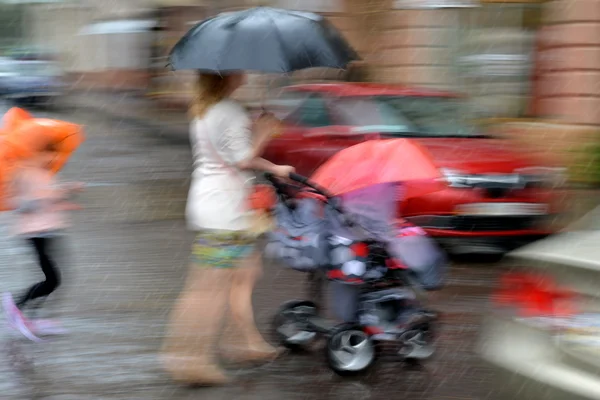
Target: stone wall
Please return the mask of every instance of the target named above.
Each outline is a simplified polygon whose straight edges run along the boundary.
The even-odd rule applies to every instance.
[[[47,48],[58,52],[60,61],[65,71],[70,77],[74,89],[88,89],[141,90],[148,87],[149,77],[146,68],[151,33],[88,35],[82,34],[84,28],[96,22],[108,19],[135,18],[145,15],[149,0],[133,0],[125,2],[110,2],[104,0],[59,4],[31,4],[27,6],[28,34],[28,41],[36,47]]]
[[[99,90],[122,91],[140,91],[145,89],[148,85],[150,78],[146,70],[129,70],[110,69],[106,70],[90,72],[70,73],[67,78],[71,84],[71,90]]]
[[[555,121],[540,121],[514,120],[512,121],[500,122],[489,128],[491,132],[514,143],[515,147],[521,149],[529,154],[534,158],[559,167],[568,168],[570,182],[591,183],[597,184],[594,171],[600,167],[600,151],[593,149],[599,145],[600,131],[599,127],[568,124]]]
[[[430,87],[441,89],[455,89],[456,80],[452,73],[453,59],[451,49],[451,41],[456,35],[460,10],[442,9],[420,10],[394,8],[392,3],[392,9],[381,13],[378,18],[381,29],[377,46],[373,46],[375,53],[372,58],[372,78],[384,82]]]
[[[546,19],[549,25],[544,34],[541,56],[541,70],[539,96],[539,110],[542,115],[555,118],[570,123],[600,125],[600,0],[559,0],[548,4]]]
[[[49,49],[59,53],[62,66],[67,72],[81,72],[90,68],[94,58],[94,50],[83,42],[79,33],[82,28],[93,21],[93,13],[91,9],[83,6],[62,6],[43,4],[33,4],[26,8],[27,27],[27,41],[35,47]]]
[[[363,59],[352,68],[365,71],[361,75],[367,80],[391,83],[399,83],[438,88],[454,88],[455,80],[448,68],[452,63],[448,42],[449,32],[453,32],[458,22],[457,10],[400,10],[394,0],[331,0],[309,1],[280,0],[269,2],[274,6],[285,8],[299,8],[306,11],[318,12],[327,17],[332,24],[337,27]],[[350,77],[348,72],[324,69],[316,69],[294,73],[288,81],[292,83],[335,80],[344,80]],[[251,83],[239,93],[242,99],[254,99],[264,96],[264,86],[272,82],[272,77],[259,76],[251,78]]]
[[[515,116],[528,100],[528,82],[497,82],[463,79],[457,57],[463,45],[462,53],[484,46],[495,46],[493,52],[505,53],[523,45],[531,47],[532,32],[521,31],[517,28],[506,28],[504,19],[512,12],[501,9],[490,14],[488,23],[481,17],[483,28],[468,34],[470,20],[465,17],[467,10],[459,8],[418,9],[421,3],[395,0],[227,0],[222,0],[209,12],[232,11],[258,5],[267,5],[318,12],[326,16],[344,35],[363,58],[362,67],[366,80],[463,91],[475,95],[473,102],[496,116]],[[600,32],[600,4],[600,0],[557,0],[546,7],[546,21],[549,25],[540,56],[538,102],[540,115],[573,124],[600,124]],[[348,75],[339,71],[314,69],[295,73],[288,77],[257,75],[250,76],[249,83],[239,91],[238,97],[246,102],[259,100],[281,85],[302,82],[345,79]],[[178,93],[181,103],[189,101],[190,79],[184,71],[175,78],[170,73],[158,79],[167,82],[158,92]],[[182,34],[191,26],[181,18],[179,29]],[[182,17],[191,18],[188,12],[182,12]]]
[[[160,10],[161,25],[165,28],[165,32],[157,32],[158,37],[156,50],[160,55],[160,59],[156,61],[155,70],[148,93],[151,96],[162,101],[166,101],[171,105],[175,105],[179,104],[182,107],[187,108],[192,95],[195,73],[192,71],[171,71],[166,66],[168,62],[168,54],[177,41],[196,23],[206,18],[210,15],[210,11],[207,7],[199,6],[184,6],[180,7],[166,7]]]

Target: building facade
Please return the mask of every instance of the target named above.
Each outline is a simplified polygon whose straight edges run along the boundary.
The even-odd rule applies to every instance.
[[[476,0],[274,0],[268,1],[236,0],[219,2],[220,7],[204,8],[207,13],[245,8],[259,4],[321,13],[340,29],[365,60],[359,68],[363,70],[361,75],[368,80],[452,90],[466,93],[470,100],[473,117],[546,117],[573,124],[600,125],[600,17],[600,0],[511,1]],[[255,99],[264,96],[265,86],[273,83],[270,78],[256,75],[241,94],[243,99]],[[315,71],[295,73],[284,82],[345,78],[339,71]],[[182,90],[181,98],[187,97]]]
[[[555,116],[569,123],[600,125],[600,0],[562,0],[549,3],[545,11],[545,27],[540,32],[539,65],[539,84],[536,92],[537,110],[540,115]]]
[[[189,73],[173,73],[161,67],[171,46],[193,23],[217,12],[264,5],[317,12],[326,16],[340,29],[364,60],[357,68],[366,80],[452,90],[465,93],[470,97],[472,117],[507,117],[542,116],[573,124],[600,125],[600,0],[283,0],[130,0],[119,2],[104,0],[89,0],[56,5],[38,5],[30,7],[31,42],[65,49],[65,66],[77,77],[76,81],[94,86],[146,88],[157,98],[176,98],[184,105],[189,99],[192,80]],[[79,34],[82,28],[99,21],[150,17],[159,20],[163,30],[143,33],[86,37]],[[266,90],[283,82],[347,78],[338,71],[315,71],[295,73],[285,79],[274,80],[260,75],[253,76],[240,95],[245,101],[263,97]]]
[[[149,77],[148,70],[149,51],[152,39],[150,30],[131,30],[123,33],[115,29],[119,22],[149,20],[152,16],[154,2],[150,0],[130,0],[117,2],[105,0],[91,0],[73,1],[66,0],[61,2],[28,4],[26,8],[27,28],[27,41],[36,47],[49,49],[60,54],[60,59],[66,72],[70,74],[75,87],[86,88],[138,89],[147,85]],[[105,32],[93,28],[101,28],[104,23]]]

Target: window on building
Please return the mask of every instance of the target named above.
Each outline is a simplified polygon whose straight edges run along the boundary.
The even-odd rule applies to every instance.
[[[527,112],[531,91],[531,76],[535,58],[537,29],[541,26],[542,4],[515,3],[483,2],[480,7],[464,9],[461,15],[461,32],[459,42],[457,60],[458,74],[465,91],[471,98],[471,109],[474,117],[519,117]]]

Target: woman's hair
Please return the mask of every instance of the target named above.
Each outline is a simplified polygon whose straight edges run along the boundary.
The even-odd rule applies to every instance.
[[[190,112],[190,117],[203,117],[207,110],[213,105],[218,103],[222,100],[227,97],[230,86],[231,75],[219,75],[215,74],[199,73],[197,79],[195,86],[195,90]]]

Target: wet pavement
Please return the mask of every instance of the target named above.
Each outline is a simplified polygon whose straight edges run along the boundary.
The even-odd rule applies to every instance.
[[[273,363],[258,368],[230,370],[237,379],[234,385],[222,388],[190,389],[173,384],[160,370],[156,356],[169,310],[183,283],[191,237],[185,228],[183,217],[190,164],[190,151],[184,139],[173,140],[149,127],[108,117],[101,113],[79,108],[77,112],[35,113],[86,124],[87,140],[64,171],[64,178],[87,182],[90,186],[79,198],[85,209],[74,214],[74,227],[70,232],[68,244],[70,257],[64,268],[64,283],[56,297],[48,301],[48,310],[64,320],[71,334],[40,344],[29,342],[11,333],[2,322],[0,329],[0,400],[56,400],[261,399],[265,400],[336,399],[480,399],[499,400],[492,386],[492,372],[478,360],[473,348],[481,318],[486,310],[486,299],[501,264],[457,264],[453,266],[447,287],[432,297],[433,306],[443,314],[438,355],[421,369],[409,369],[398,363],[381,360],[365,378],[339,379],[325,365],[322,352],[304,355],[284,355]],[[304,276],[269,265],[255,292],[256,320],[266,335],[271,317],[280,303],[291,298],[303,297]],[[18,291],[33,283],[40,275],[27,248],[20,242],[8,236],[6,224],[11,215],[0,215],[0,290]],[[20,357],[31,362],[20,365],[14,361]]]

